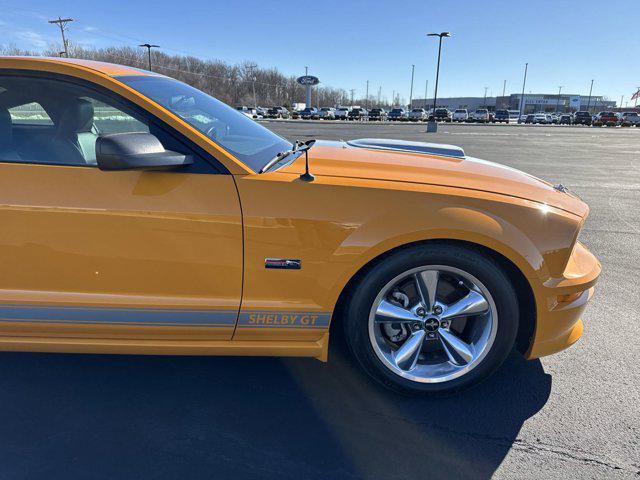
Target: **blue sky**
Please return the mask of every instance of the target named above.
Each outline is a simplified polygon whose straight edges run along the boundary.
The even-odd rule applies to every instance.
[[[134,45],[145,42],[158,43],[169,53],[182,53],[234,63],[249,60],[266,67],[275,66],[286,74],[303,74],[305,64],[324,84],[351,89],[364,96],[366,79],[370,80],[370,94],[382,87],[383,96],[390,98],[393,90],[409,98],[411,65],[415,64],[414,98],[423,97],[426,78],[430,81],[429,91],[433,93],[437,40],[424,35],[432,31],[451,31],[454,37],[444,40],[439,96],[482,96],[486,85],[489,95],[502,94],[503,79],[507,81],[507,93],[515,93],[521,90],[524,62],[530,62],[526,91],[555,94],[561,84],[565,93],[588,94],[590,80],[595,78],[594,93],[619,101],[622,94],[626,101],[640,84],[640,11],[637,0],[581,1],[522,0],[506,1],[482,0],[450,1],[315,0],[243,1],[196,0],[185,2],[173,0],[138,1],[111,0],[104,2],[69,0],[0,0],[0,44],[40,50],[59,40],[59,31],[45,20],[61,15],[76,18],[68,33],[72,40],[85,46]]]

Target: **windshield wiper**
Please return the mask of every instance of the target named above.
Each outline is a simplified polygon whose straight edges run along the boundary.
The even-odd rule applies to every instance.
[[[302,147],[306,147],[306,144],[297,140],[294,141],[291,149],[279,153],[263,166],[258,173],[260,174],[265,173],[270,170],[273,166],[277,164],[285,158],[297,152],[302,151]]]

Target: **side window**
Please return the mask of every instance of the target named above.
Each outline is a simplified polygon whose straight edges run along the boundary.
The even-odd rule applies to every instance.
[[[53,122],[42,106],[36,102],[32,102],[25,104],[16,106],[8,109],[11,119],[12,124],[17,125],[53,125]]]
[[[8,75],[0,77],[0,162],[35,163],[73,166],[96,167],[96,142],[101,136],[120,133],[151,133],[158,137],[164,148],[199,158],[187,145],[116,98],[74,82],[58,79]],[[204,159],[186,168],[182,171],[201,171]]]

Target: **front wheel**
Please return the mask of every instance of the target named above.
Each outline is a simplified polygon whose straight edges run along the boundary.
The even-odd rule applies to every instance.
[[[387,388],[403,394],[449,394],[474,386],[495,371],[513,348],[518,326],[518,306],[516,293],[507,275],[495,260],[475,249],[454,245],[435,244],[407,248],[390,255],[372,268],[354,290],[346,309],[344,323],[347,341],[352,352],[367,374]]]

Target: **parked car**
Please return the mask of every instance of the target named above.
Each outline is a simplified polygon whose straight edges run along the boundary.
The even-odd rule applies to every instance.
[[[453,112],[452,117],[452,121],[455,122],[465,122],[468,120],[469,116],[467,109],[457,109]]]
[[[348,115],[351,109],[350,107],[339,107],[335,110],[334,115],[335,119],[342,120],[346,120],[348,119]]]
[[[565,113],[560,115],[558,123],[561,124],[571,125],[573,122],[573,116],[570,114]]]
[[[593,126],[616,126],[619,122],[619,118],[615,112],[609,111],[602,111],[597,114],[593,122]]]
[[[335,108],[329,107],[322,107],[319,112],[318,114],[320,119],[327,120],[331,120],[335,119]]]
[[[348,116],[348,120],[357,120],[361,121],[368,120],[368,112],[365,108],[359,107],[355,107],[349,112]]]
[[[480,123],[488,123],[490,120],[490,116],[488,110],[485,108],[480,108],[472,112],[469,119],[470,121]]]
[[[551,121],[552,124],[557,124],[559,121],[560,114],[555,112],[549,114]]]
[[[389,113],[387,117],[389,121],[403,121],[407,119],[405,110],[401,108],[393,108]]]
[[[300,118],[304,120],[308,120],[313,119],[313,116],[317,118],[318,112],[317,108],[315,107],[306,107],[305,109],[300,112]]]
[[[468,157],[460,147],[383,139],[293,144],[197,89],[166,76],[127,67],[74,59],[1,57],[0,62],[1,132],[21,131],[19,135],[3,135],[0,169],[0,204],[2,280],[0,350],[129,354],[298,356],[327,361],[333,321],[345,332],[343,336],[358,364],[371,379],[398,393],[442,396],[473,387],[497,370],[507,357],[520,351],[529,360],[560,351],[574,344],[584,331],[581,318],[601,271],[600,263],[578,239],[589,207],[574,195],[512,168]],[[14,125],[6,106],[42,105],[52,120],[52,126]],[[109,135],[85,128],[105,106],[119,119]],[[340,388],[340,374],[307,369],[308,385],[323,381],[322,388]],[[250,382],[272,367],[250,362],[251,375],[233,382]],[[170,377],[181,378],[178,370],[192,363],[172,362]],[[52,382],[65,382],[62,391],[78,392],[77,384],[53,377]],[[468,408],[468,396],[447,403],[450,408]],[[524,369],[506,368],[502,375],[521,375]],[[281,382],[278,388],[296,388],[295,382]],[[305,176],[305,158],[314,177]],[[508,395],[502,377],[499,395]],[[215,388],[231,390],[226,381]],[[568,150],[577,162],[581,153]]]
[[[425,109],[423,108],[414,108],[409,112],[408,116],[408,120],[411,121],[426,121],[427,119],[427,113]]]
[[[620,124],[623,126],[640,126],[640,115],[636,112],[624,112],[621,117]]]
[[[385,109],[381,108],[374,108],[369,111],[369,120],[372,121],[382,121],[387,120],[387,113]]]
[[[542,124],[546,125],[551,123],[551,118],[549,114],[543,112],[539,112],[534,114],[532,123],[535,124]]]
[[[526,117],[525,122],[523,123],[528,124],[533,124],[535,119],[535,114],[527,114]]]
[[[573,119],[573,123],[576,124],[585,125],[590,126],[592,123],[592,118],[591,114],[587,111],[578,111],[574,114]]]
[[[255,119],[259,118],[263,117],[258,113],[257,109],[244,106],[240,106],[236,107],[236,111],[237,110],[249,118]]]
[[[267,118],[278,118],[285,119],[290,117],[290,113],[289,112],[285,107],[281,106],[275,106],[270,108],[267,112]]]
[[[504,109],[499,109],[497,110],[496,110],[493,116],[492,121],[494,123],[509,123],[511,118],[508,110]]]
[[[451,122],[452,120],[451,112],[446,108],[436,108],[432,115],[428,115],[429,121],[444,122]]]
[[[257,107],[256,110],[259,117],[266,118],[267,116],[268,109],[263,107]]]
[[[527,123],[526,122],[526,120],[528,116],[527,114],[521,114],[518,119],[518,123],[521,124]]]

